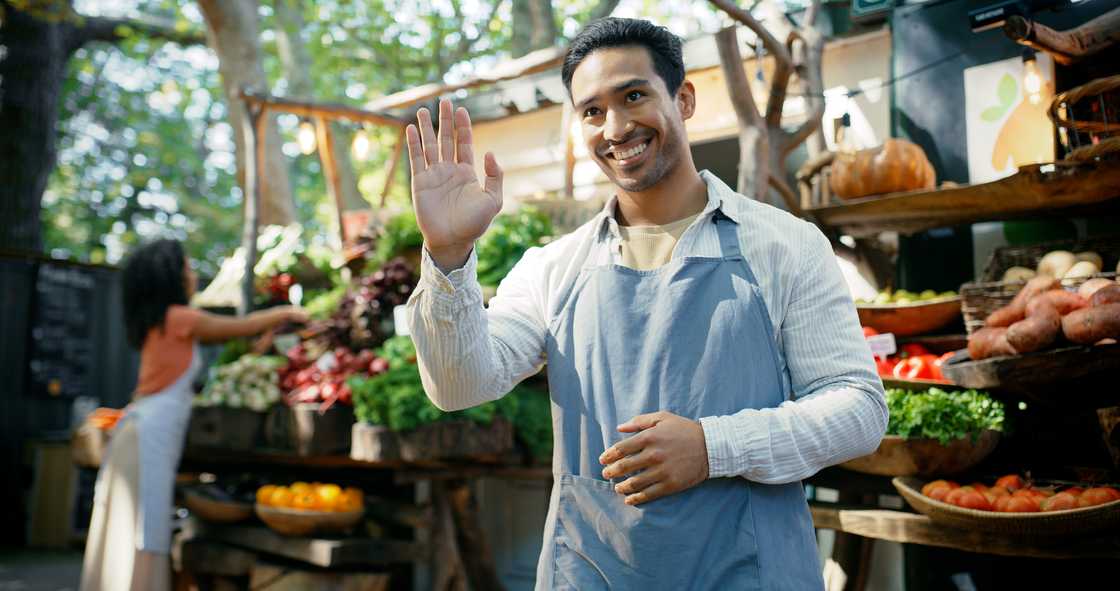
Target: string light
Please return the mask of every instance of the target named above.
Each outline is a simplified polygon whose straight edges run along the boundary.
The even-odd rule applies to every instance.
[[[371,143],[366,130],[363,128],[357,131],[354,136],[351,147],[352,155],[356,160],[365,161],[369,156],[371,147]]]
[[[316,147],[316,131],[313,124],[307,120],[300,123],[297,135],[297,142],[303,155],[308,155],[315,151]]]
[[[1028,95],[1031,104],[1038,104],[1041,99],[1041,92],[1043,83],[1043,79],[1037,63],[1036,55],[1033,50],[1026,49],[1022,57],[1024,66],[1023,83],[1024,89]]]

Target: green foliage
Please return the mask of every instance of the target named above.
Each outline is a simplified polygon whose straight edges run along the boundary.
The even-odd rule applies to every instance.
[[[389,219],[377,240],[375,252],[369,263],[370,268],[379,268],[396,256],[404,254],[407,250],[420,249],[424,241],[414,213],[410,208]]]
[[[529,248],[541,245],[544,239],[552,234],[551,222],[545,214],[527,205],[513,214],[503,214],[496,217],[488,230],[478,241],[476,245],[478,261],[478,277],[480,284],[488,286],[497,286]]]
[[[233,339],[225,343],[214,364],[216,366],[222,366],[236,361],[251,350],[249,339],[240,338],[238,339]]]
[[[347,285],[338,285],[332,289],[309,299],[304,306],[305,311],[315,320],[327,320],[338,309],[339,305],[346,294],[347,289]]]
[[[922,393],[893,388],[887,388],[886,396],[890,417],[887,434],[910,438],[934,438],[943,444],[965,437],[978,438],[983,430],[1004,431],[1004,406],[983,392],[971,390],[948,392],[934,387]]]

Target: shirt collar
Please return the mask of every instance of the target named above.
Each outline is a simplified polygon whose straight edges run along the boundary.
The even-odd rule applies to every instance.
[[[740,200],[745,198],[733,190],[717,176],[707,170],[702,170],[699,174],[707,186],[708,196],[707,204],[698,217],[705,218],[718,209],[735,223],[740,225],[742,214]],[[599,214],[599,219],[596,229],[599,236],[609,232],[618,233],[618,228],[615,213],[618,201],[617,195],[612,195]]]

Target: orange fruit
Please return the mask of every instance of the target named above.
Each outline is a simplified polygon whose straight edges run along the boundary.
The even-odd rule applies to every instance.
[[[270,494],[268,505],[274,507],[290,507],[294,496],[291,490],[286,487],[281,486],[275,488],[271,495]]]
[[[288,487],[294,495],[295,494],[309,493],[314,492],[313,488],[310,484],[301,481],[297,481]]]
[[[342,490],[338,485],[332,484],[324,484],[316,487],[316,494],[319,500],[320,507],[324,510],[336,510],[337,505],[342,495]]]
[[[360,489],[351,487],[343,491],[336,505],[335,510],[341,512],[351,512],[361,510],[363,506],[363,495]]]
[[[320,509],[318,497],[313,492],[301,492],[293,496],[291,503],[291,508],[295,509],[315,511]]]
[[[256,493],[256,503],[263,505],[269,505],[271,496],[277,487],[274,485],[265,485],[260,487]]]

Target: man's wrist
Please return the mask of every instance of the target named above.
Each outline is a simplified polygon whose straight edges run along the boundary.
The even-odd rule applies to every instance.
[[[473,247],[473,243],[469,243],[465,245],[452,245],[437,247],[433,247],[426,243],[423,247],[427,250],[432,261],[444,275],[448,275],[453,271],[462,267],[465,265],[470,256]]]

